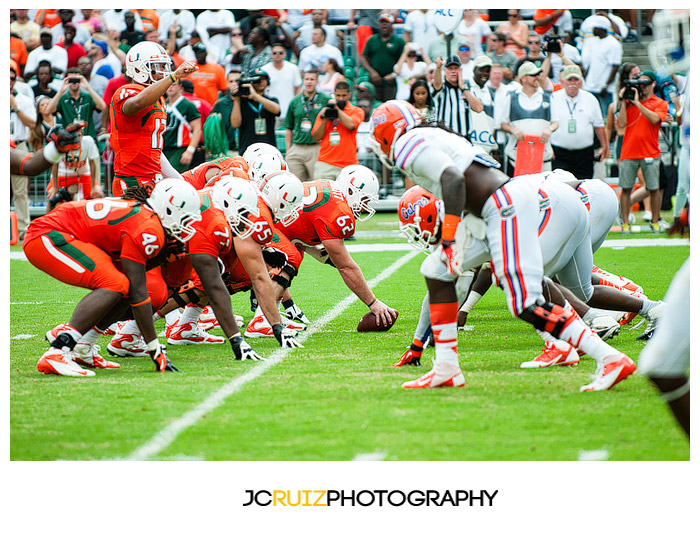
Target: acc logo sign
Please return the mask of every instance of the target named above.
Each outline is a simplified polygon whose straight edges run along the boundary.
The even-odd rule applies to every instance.
[[[426,206],[430,202],[425,198],[423,197],[416,202],[411,204],[407,207],[401,210],[401,215],[404,219],[408,219],[415,214],[416,214],[420,207]]]
[[[513,206],[511,204],[500,209],[500,215],[502,219],[507,219],[513,217],[515,214],[515,210]]]

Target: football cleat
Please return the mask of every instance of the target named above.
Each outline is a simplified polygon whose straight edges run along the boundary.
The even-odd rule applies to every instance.
[[[554,343],[550,342],[546,342],[542,353],[532,360],[521,363],[520,368],[530,369],[535,368],[543,368],[558,365],[564,366],[577,365],[580,360],[578,352],[573,346],[566,344],[566,349],[562,350]]]
[[[207,344],[222,344],[227,340],[223,337],[212,335],[201,329],[193,323],[186,323],[182,324],[178,323],[171,331],[167,340],[167,344],[178,345]]]
[[[69,359],[67,352],[56,348],[50,348],[40,359],[37,365],[38,371],[47,374],[51,374],[75,377],[86,377],[95,376],[95,372],[91,370],[86,370],[82,368],[76,363]]]
[[[420,388],[455,387],[464,387],[465,383],[465,379],[461,370],[458,366],[442,362],[436,362],[432,370],[415,380],[404,382],[401,387],[407,389]]]
[[[309,324],[307,323],[311,323],[302,310],[295,304],[290,307],[290,308],[285,310],[282,314],[288,319],[298,323]]]
[[[90,368],[107,369],[115,369],[120,368],[120,364],[106,360],[99,355],[100,345],[92,345],[82,344],[78,343],[74,348],[70,355],[71,355],[72,360],[80,365]]]
[[[124,326],[126,323],[126,321],[119,321],[110,325],[103,333],[103,335],[110,336],[112,336],[121,331]]]
[[[587,322],[588,326],[603,340],[611,339],[620,332],[620,325],[612,316],[606,315],[599,315],[590,320],[590,323]]]
[[[252,319],[246,329],[245,334],[246,337],[255,338],[259,338],[274,337],[272,327],[263,315],[258,315]],[[282,323],[284,327],[296,331],[302,331],[306,329],[305,325],[288,319],[283,316],[281,316]]]
[[[55,327],[45,333],[45,338],[51,345],[56,338],[65,328],[66,324],[62,323]]]
[[[143,357],[148,356],[148,348],[140,335],[130,334],[119,334],[114,336],[107,346],[107,350],[110,355],[121,357]]]
[[[420,359],[422,355],[422,351],[413,350],[409,348],[401,357],[397,362],[392,365],[393,367],[397,367],[405,365],[421,366]]]
[[[658,320],[665,311],[666,305],[663,301],[658,301],[649,311],[644,317],[647,321],[647,325],[644,332],[636,338],[638,340],[649,340],[653,336],[655,329]]]
[[[601,371],[597,371],[596,377],[591,383],[580,388],[580,392],[608,390],[621,381],[634,374],[636,370],[636,366],[630,358],[620,353],[607,357]]]

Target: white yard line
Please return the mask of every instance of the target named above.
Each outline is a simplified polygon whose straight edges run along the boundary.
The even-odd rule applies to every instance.
[[[232,380],[213,393],[197,406],[183,415],[159,432],[150,440],[131,454],[126,460],[137,461],[147,460],[156,455],[173,443],[180,433],[197,423],[200,418],[222,405],[227,398],[241,389],[248,383],[259,377],[286,357],[290,350],[281,348],[273,352],[270,357],[251,368],[240,376]],[[297,336],[297,340],[302,343],[338,316],[358,299],[354,294],[350,294]],[[367,284],[372,288],[389,277],[400,268],[420,253],[414,250],[396,261]]]
[[[376,451],[374,452],[357,454],[351,461],[380,461],[384,460],[387,456],[387,452],[383,451]]]

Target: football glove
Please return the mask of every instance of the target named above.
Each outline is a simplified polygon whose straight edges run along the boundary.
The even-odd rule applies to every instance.
[[[442,247],[440,257],[441,261],[447,266],[449,273],[453,273],[459,275],[463,274],[460,265],[461,263],[458,254],[455,241],[453,240],[441,240],[441,245]]]
[[[180,372],[180,370],[172,364],[167,355],[165,345],[159,344],[157,349],[148,352],[156,367],[155,372],[163,372],[167,371],[176,372]]]
[[[296,340],[294,331],[284,327],[281,323],[272,326],[273,333],[282,348],[303,348],[303,346],[300,342]]]
[[[391,366],[396,367],[407,365],[420,366],[420,359],[422,355],[422,350],[413,344],[409,348],[401,357],[397,362]]]
[[[80,142],[79,133],[88,123],[84,121],[77,121],[65,127],[59,126],[54,126],[48,133],[46,138],[47,142],[53,141],[59,153],[66,153],[80,148]]]
[[[248,359],[255,361],[261,361],[266,359],[257,354],[253,349],[243,338],[239,333],[229,339],[236,360],[244,361]]]
[[[292,306],[286,309],[284,313],[287,318],[296,322],[299,322],[307,325],[310,321],[299,307],[294,303]]]

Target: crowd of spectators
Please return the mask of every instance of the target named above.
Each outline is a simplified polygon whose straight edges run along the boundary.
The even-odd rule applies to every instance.
[[[648,180],[653,223],[658,222],[658,181],[646,158],[658,159],[658,126],[676,120],[655,100],[645,107],[657,86],[657,75],[651,71],[624,73],[648,81],[633,98],[622,98],[623,42],[638,38],[635,15],[629,11],[587,11],[575,21],[570,10],[464,10],[464,18],[450,36],[437,30],[433,10],[345,9],[231,10],[11,9],[11,138],[18,147],[38,150],[42,132],[80,117],[89,123],[84,135],[96,140],[105,164],[109,162],[109,104],[115,91],[127,81],[122,72],[125,52],[138,41],[158,41],[173,58],[173,68],[185,61],[195,61],[199,69],[167,94],[168,124],[164,147],[175,168],[185,170],[209,157],[241,153],[252,143],[263,141],[277,145],[285,153],[291,170],[303,180],[332,177],[342,165],[373,160],[365,143],[372,109],[393,97],[411,102],[426,121],[438,121],[479,145],[513,173],[520,141],[535,138],[544,146],[542,167],[565,167],[582,178],[592,178],[595,160],[618,159],[625,195],[630,181]],[[26,178],[11,178],[21,230],[26,228]],[[645,138],[648,155],[631,154],[620,140]],[[214,132],[224,134],[222,144],[211,141]],[[675,83],[682,85],[683,73],[673,73]],[[639,121],[652,123],[638,131]],[[622,163],[629,159],[643,164]],[[619,150],[608,150],[616,142]],[[375,160],[370,167],[381,169]]]

